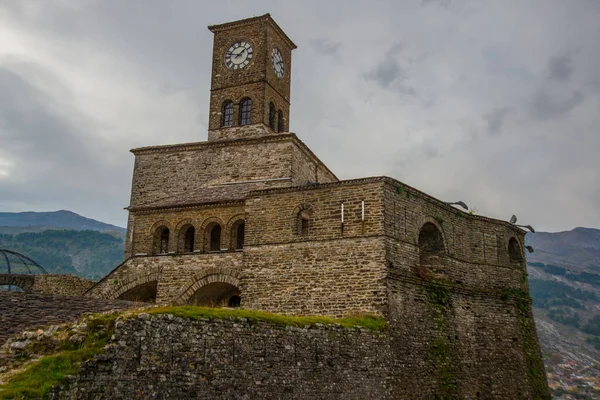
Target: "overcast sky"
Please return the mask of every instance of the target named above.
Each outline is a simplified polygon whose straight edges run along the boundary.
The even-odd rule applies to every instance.
[[[335,1],[65,0],[0,0],[0,211],[42,211],[66,209],[113,224],[125,226],[133,162],[132,147],[206,140],[212,43],[208,25],[269,13],[299,47],[293,52],[291,129],[342,179],[386,174],[446,201],[463,200],[479,214],[504,219],[516,214],[520,221],[546,231],[568,230],[576,226],[600,227],[600,1],[591,0],[485,1],[473,0]]]

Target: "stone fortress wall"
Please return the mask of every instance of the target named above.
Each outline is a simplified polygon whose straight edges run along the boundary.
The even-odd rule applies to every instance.
[[[84,363],[80,372],[68,382],[67,388],[55,396],[59,399],[106,398],[219,399],[395,399],[391,382],[391,354],[386,332],[373,332],[357,328],[349,329],[332,326],[314,326],[307,328],[284,327],[264,322],[233,320],[194,321],[165,315],[149,316],[143,314],[139,317],[118,323],[113,343],[106,353],[89,362]]]
[[[511,356],[520,356],[509,350],[499,356],[497,369],[478,371],[475,366],[466,368],[460,364],[447,377],[456,381],[451,392],[440,390],[437,383],[426,379],[436,373],[435,366],[430,366],[430,348],[420,358],[397,360],[397,353],[411,346],[384,331],[373,331],[357,328],[344,328],[333,325],[298,328],[242,319],[214,320],[191,320],[171,316],[142,314],[117,323],[115,335],[105,354],[83,364],[81,370],[55,395],[57,399],[154,397],[168,399],[194,398],[199,399],[234,398],[274,399],[408,399],[456,398],[465,399],[498,399],[544,398],[544,393],[529,390],[520,369],[511,369],[519,360],[508,363]],[[405,376],[405,367],[423,363],[434,369],[420,375]],[[473,348],[477,351],[487,352],[489,348]],[[476,354],[462,354],[476,360]]]
[[[42,327],[49,324],[58,324],[77,321],[84,313],[97,313],[115,310],[121,310],[140,307],[140,303],[79,297],[68,297],[35,293],[27,293],[0,291],[0,346],[2,346],[10,336],[24,331]]]
[[[0,274],[0,285],[14,286],[28,293],[35,293],[62,296],[80,296],[94,285],[94,282],[88,280],[74,275],[46,274]]]

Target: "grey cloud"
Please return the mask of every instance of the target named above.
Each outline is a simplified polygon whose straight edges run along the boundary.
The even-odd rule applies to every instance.
[[[571,57],[566,55],[551,57],[548,63],[548,69],[549,79],[559,82],[565,82],[569,80],[573,72],[572,62]]]
[[[487,123],[488,127],[488,134],[493,135],[500,133],[506,118],[511,112],[512,114],[512,109],[505,107],[495,108],[490,111],[483,116]]]
[[[446,7],[450,6],[451,2],[451,0],[421,0],[421,5],[426,6],[431,4],[435,4],[441,6]]]
[[[416,90],[412,86],[407,84],[406,82],[409,78],[406,70],[401,64],[398,58],[401,53],[403,48],[401,43],[397,43],[388,50],[383,60],[374,68],[365,74],[366,79],[375,82],[382,87],[386,89],[395,91],[402,94],[410,96],[416,96]]]
[[[580,91],[573,91],[568,97],[558,98],[554,97],[545,90],[540,90],[534,94],[533,98],[530,104],[530,113],[535,119],[544,120],[559,117],[569,112],[583,102],[585,97]]]
[[[341,44],[340,42],[335,42],[328,39],[322,38],[318,38],[320,39],[315,39],[310,42],[310,45],[317,53],[325,55],[334,55],[339,51]]]

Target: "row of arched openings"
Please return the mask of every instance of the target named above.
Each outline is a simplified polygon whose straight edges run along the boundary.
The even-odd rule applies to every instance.
[[[443,235],[439,228],[433,222],[426,222],[421,228],[418,240],[420,264],[423,265],[428,265],[437,264],[445,254],[445,249]],[[514,237],[510,237],[507,248],[510,263],[521,264],[524,260],[523,251],[518,240]]]
[[[242,250],[244,246],[245,232],[245,224],[243,220],[239,220],[231,226],[230,239],[230,244],[228,248],[222,248],[222,226],[217,222],[212,222],[206,226],[199,237],[194,226],[190,224],[182,226],[176,236],[176,253],[211,252],[216,252],[228,250]],[[161,225],[153,233],[152,254],[166,254],[171,252],[171,231],[167,226]]]
[[[276,132],[285,132],[285,124],[282,110],[277,110],[274,103],[270,102],[269,107],[269,127]],[[243,98],[240,102],[239,107],[237,123],[240,126],[252,124],[252,100],[249,98]],[[234,102],[230,100],[225,100],[222,106],[222,114],[221,127],[230,127],[234,125]]]

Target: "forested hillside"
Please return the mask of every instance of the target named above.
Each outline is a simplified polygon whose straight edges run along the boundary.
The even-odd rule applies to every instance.
[[[14,235],[10,234],[0,234],[0,248],[10,249],[21,253],[35,260],[46,269],[49,273],[76,274],[86,278],[96,280],[105,275],[120,263],[123,258],[123,245],[124,233],[106,233],[88,230],[79,231],[73,230],[46,230],[42,232],[27,232]]]
[[[573,395],[576,391],[578,398],[600,398],[600,388],[596,391],[593,386],[600,387],[600,286],[600,229],[577,228],[568,232],[528,234],[526,242],[534,247],[533,254],[527,254],[530,292],[533,300],[534,314],[547,369],[550,373],[549,380],[556,396],[564,392]]]

